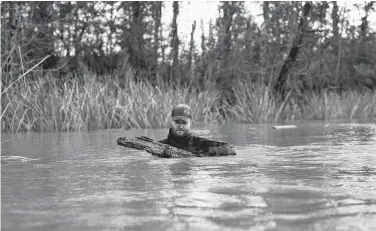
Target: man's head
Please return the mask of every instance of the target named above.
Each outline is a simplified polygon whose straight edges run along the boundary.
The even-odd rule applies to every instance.
[[[171,115],[171,120],[172,130],[175,135],[180,136],[184,136],[190,132],[190,128],[192,123],[192,118],[191,111],[189,106],[185,104],[179,104],[173,108]]]

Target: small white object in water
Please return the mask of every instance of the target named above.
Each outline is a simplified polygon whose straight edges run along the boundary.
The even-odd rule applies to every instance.
[[[279,129],[289,129],[298,128],[294,125],[276,125],[271,128],[276,129],[278,130]]]
[[[2,162],[16,161],[25,162],[33,160],[37,160],[38,159],[33,159],[25,157],[19,156],[1,156],[1,162],[4,163]]]

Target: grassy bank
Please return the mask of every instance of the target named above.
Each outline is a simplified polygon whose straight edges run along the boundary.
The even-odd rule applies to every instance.
[[[44,77],[32,82],[19,82],[2,93],[1,128],[3,132],[36,131],[87,131],[100,129],[123,128],[155,128],[166,127],[170,124],[168,120],[172,106],[181,103],[187,103],[192,107],[195,124],[199,126],[220,122],[223,118],[220,111],[225,111],[226,117],[238,122],[257,123],[272,122],[276,120],[323,119],[368,119],[376,116],[376,93],[369,92],[361,94],[355,91],[342,94],[327,92],[321,95],[310,93],[302,96],[304,103],[298,104],[291,98],[284,102],[280,102],[271,97],[269,87],[261,84],[253,84],[246,81],[235,83],[234,90],[237,104],[233,106],[224,104],[220,107],[220,94],[213,84],[207,83],[204,90],[200,92],[189,92],[187,88],[180,87],[174,89],[162,83],[155,87],[148,83],[129,81],[122,83],[116,78],[107,77],[107,81],[99,81],[97,77],[84,75],[79,78],[71,78],[65,81],[51,81],[51,78]],[[127,86],[121,89],[121,85]]]
[[[320,94],[312,92],[301,94],[297,97],[291,91],[287,96],[286,101],[279,101],[271,95],[270,87],[262,84],[256,84],[245,81],[239,81],[234,87],[235,96],[237,104],[233,107],[226,107],[228,112],[235,121],[247,123],[264,123],[273,122],[281,120],[326,120],[349,119],[357,119],[364,120],[376,118],[376,92],[369,91],[361,93],[357,91],[350,91],[339,94],[333,91],[324,91]]]
[[[212,123],[219,116],[218,109],[208,110],[213,105],[217,105],[218,93],[213,89],[209,88],[202,92],[194,94],[189,94],[188,90],[183,88],[174,89],[165,87],[161,83],[161,87],[154,87],[147,83],[131,81],[122,84],[128,86],[123,89],[119,87],[120,83],[119,79],[114,78],[104,83],[91,76],[85,75],[80,79],[74,78],[62,83],[41,78],[34,82],[22,83],[8,89],[2,96],[2,110],[1,127],[3,132],[34,131],[66,131],[91,130],[115,128],[156,128],[168,126],[168,117],[174,104],[186,102],[193,106],[193,116],[201,123]]]

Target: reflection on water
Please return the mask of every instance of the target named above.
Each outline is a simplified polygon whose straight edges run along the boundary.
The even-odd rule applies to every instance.
[[[236,148],[238,155],[230,157],[173,159],[159,159],[145,152],[128,149],[116,145],[116,139],[121,136],[137,136],[144,135],[160,139],[166,137],[167,129],[117,131],[103,131],[88,133],[36,133],[2,134],[2,156],[20,156],[35,159],[27,162],[9,162],[1,165],[2,200],[1,219],[2,230],[376,230],[376,125],[368,123],[337,123],[309,122],[296,125],[298,129],[274,130],[271,125],[226,125],[219,127],[196,129],[196,134],[229,142]]]

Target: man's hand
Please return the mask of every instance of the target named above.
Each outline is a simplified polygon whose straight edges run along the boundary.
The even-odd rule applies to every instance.
[[[210,156],[220,155],[222,151],[222,148],[220,147],[210,147],[209,150],[208,155],[209,153],[209,157]]]
[[[163,154],[159,157],[166,158],[171,158],[172,156],[171,150],[168,145],[167,147],[166,145],[166,147],[163,152]]]
[[[219,147],[210,147],[208,152],[209,156],[216,156],[225,155],[236,155],[235,151],[233,149],[230,145],[226,144]]]

